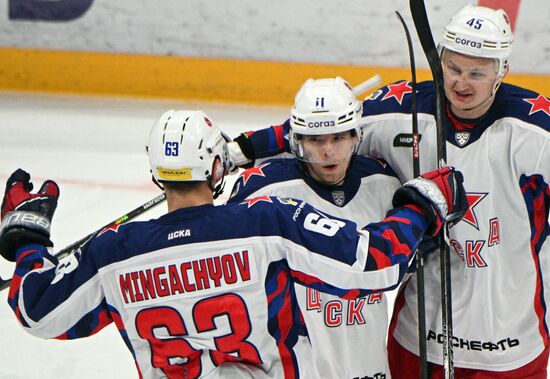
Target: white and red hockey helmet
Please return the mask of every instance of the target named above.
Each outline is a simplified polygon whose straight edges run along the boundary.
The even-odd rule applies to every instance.
[[[362,135],[360,122],[362,115],[362,102],[357,99],[350,84],[339,76],[335,78],[309,79],[302,85],[295,98],[295,102],[291,112],[289,137],[291,150],[298,158],[302,158],[303,153],[299,143],[300,135],[318,135],[338,133],[350,130],[355,130],[358,136],[356,145],[353,154],[357,149]]]
[[[503,77],[507,68],[507,61],[512,49],[512,45],[514,38],[509,19],[506,13],[501,9],[496,10],[486,7],[469,4],[458,11],[444,28],[443,37],[439,44],[440,53],[445,49],[471,56],[496,59],[498,63],[498,76]]]
[[[223,170],[223,175],[227,174],[229,167],[229,157],[227,149],[227,143],[228,139],[206,114],[202,111],[180,110],[168,110],[155,123],[150,132],[148,144],[146,148],[148,153],[151,171],[155,179],[160,182],[206,181],[210,179],[213,170]],[[216,158],[220,158],[221,166],[212,167]],[[221,171],[216,175],[221,177]]]

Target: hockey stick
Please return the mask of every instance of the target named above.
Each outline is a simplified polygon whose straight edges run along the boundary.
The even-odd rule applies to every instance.
[[[410,0],[410,9],[417,33],[431,70],[434,82],[436,103],[435,106],[435,119],[437,128],[437,152],[438,168],[446,166],[446,140],[444,131],[443,114],[445,107],[445,96],[443,84],[443,72],[439,55],[433,39],[426,11],[425,5],[423,0]],[[443,364],[446,379],[454,378],[453,356],[452,343],[452,306],[451,287],[450,254],[447,235],[448,231],[446,226],[439,235],[440,257],[442,314],[443,352]]]
[[[380,75],[377,74],[372,77],[364,82],[354,87],[352,91],[353,93],[356,97],[375,87],[380,85],[382,83],[382,79]]]
[[[420,375],[421,379],[427,379],[428,377],[426,338],[425,307],[424,263],[423,260],[423,251],[420,249],[416,249],[416,269],[417,291],[418,333],[419,348],[420,368]],[[406,36],[409,54],[411,74],[412,98],[412,103],[411,107],[412,115],[412,135],[413,147],[412,151],[413,173],[413,177],[417,178],[420,174],[420,161],[417,106],[417,89],[416,70],[414,52],[411,36],[408,28],[403,18],[400,13],[396,11],[396,14],[404,29]]]
[[[78,248],[84,244],[103,229],[114,226],[123,224],[136,217],[164,201],[167,198],[163,192],[162,194],[143,204],[131,211],[91,233],[54,254],[56,258],[60,259],[73,253]],[[12,279],[0,279],[0,291],[1,291],[9,287]]]

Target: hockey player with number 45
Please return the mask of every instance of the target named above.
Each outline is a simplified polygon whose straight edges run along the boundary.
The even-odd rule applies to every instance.
[[[148,151],[153,178],[164,187],[169,213],[155,220],[128,223],[105,229],[93,236],[71,256],[59,261],[49,253],[50,239],[49,228],[59,195],[59,187],[49,180],[33,195],[29,174],[19,169],[8,178],[1,209],[0,252],[5,259],[17,262],[8,297],[9,304],[25,330],[41,338],[71,339],[90,336],[114,321],[135,360],[141,378],[282,378],[312,377],[311,346],[298,338],[301,326],[293,282],[349,299],[367,295],[374,290],[395,288],[406,273],[415,247],[423,236],[436,234],[444,222],[456,222],[464,215],[466,201],[460,173],[448,167],[410,181],[395,192],[392,209],[382,221],[360,228],[353,222],[329,216],[300,200],[263,196],[234,204],[213,206],[214,193],[229,168],[226,140],[215,124],[201,111],[167,111],[154,125],[149,136]]]
[[[550,204],[550,100],[543,95],[502,82],[509,68],[508,59],[512,48],[513,36],[508,18],[504,11],[469,5],[457,12],[445,28],[439,47],[443,70],[446,105],[444,112],[447,164],[457,167],[464,175],[469,207],[464,219],[450,229],[454,372],[456,378],[519,378],[546,379],[550,343],[548,321],[550,248],[548,219]],[[408,81],[400,81],[377,91],[363,103],[362,123],[364,134],[359,153],[384,158],[404,182],[412,177],[411,148],[412,87]],[[420,373],[417,316],[417,280],[409,280],[397,300],[390,332],[388,350],[391,374],[395,378],[418,378]],[[427,354],[432,378],[443,377],[442,338],[439,256],[432,254],[425,259]],[[417,104],[420,139],[420,171],[437,168],[437,152],[434,89],[432,82],[424,82],[417,85]],[[288,133],[288,124],[241,135],[231,147],[233,159],[239,164],[280,153],[290,146],[283,136]]]
[[[229,202],[237,202],[263,195],[290,197],[303,200],[324,212],[364,225],[382,218],[390,208],[393,194],[400,186],[399,179],[384,161],[356,155],[362,136],[360,124],[362,105],[347,82],[339,78],[307,80],[297,93],[290,120],[290,147],[296,159],[279,159],[267,160],[258,166],[245,171],[236,182]],[[388,301],[384,292],[376,292],[364,297],[347,300],[300,285],[296,285],[297,300],[306,324],[313,351],[313,358],[317,378],[389,378],[386,348],[388,320]]]

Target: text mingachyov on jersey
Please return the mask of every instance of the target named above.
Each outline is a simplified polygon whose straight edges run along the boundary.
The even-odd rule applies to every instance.
[[[152,303],[172,297],[177,298],[200,296],[243,287],[257,282],[258,278],[252,249],[248,248],[218,252],[171,260],[117,271],[117,275],[121,297],[127,306],[140,305]]]

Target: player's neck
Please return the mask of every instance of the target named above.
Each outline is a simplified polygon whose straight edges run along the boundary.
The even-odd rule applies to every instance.
[[[209,187],[206,181],[204,184],[196,188],[192,191],[185,192],[172,190],[168,189],[165,191],[168,205],[168,211],[170,212],[174,211],[178,209],[210,204],[213,204],[213,198],[212,191]]]

